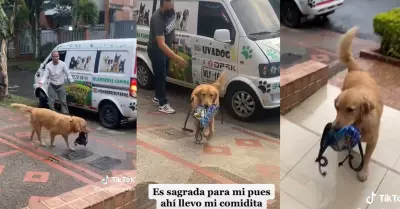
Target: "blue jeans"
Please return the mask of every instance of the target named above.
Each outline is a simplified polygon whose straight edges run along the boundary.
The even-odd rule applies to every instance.
[[[159,105],[162,106],[168,103],[166,96],[166,82],[168,66],[168,59],[163,53],[158,51],[148,50],[148,54],[151,61],[155,78],[155,98],[157,98],[159,102]]]

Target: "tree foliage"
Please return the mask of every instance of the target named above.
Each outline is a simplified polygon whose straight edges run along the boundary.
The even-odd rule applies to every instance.
[[[77,26],[78,22],[80,22],[87,25],[93,25],[98,23],[99,19],[99,11],[96,4],[93,0],[52,0],[51,3],[53,7],[56,11],[58,16],[61,17],[68,17],[72,18],[72,25]]]

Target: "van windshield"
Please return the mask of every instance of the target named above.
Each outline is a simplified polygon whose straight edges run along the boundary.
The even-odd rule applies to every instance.
[[[232,0],[231,4],[245,32],[250,39],[255,40],[259,40],[274,37],[279,37],[280,31],[279,11],[280,9],[280,0]]]

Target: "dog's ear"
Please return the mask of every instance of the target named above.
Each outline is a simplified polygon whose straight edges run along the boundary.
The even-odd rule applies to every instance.
[[[366,95],[362,97],[361,108],[360,107],[361,111],[361,114],[365,115],[366,114],[367,114],[375,108],[375,106],[372,100],[369,96]]]
[[[198,87],[194,89],[191,95],[191,101],[193,104],[194,100],[196,102],[200,101],[201,88],[199,87]]]

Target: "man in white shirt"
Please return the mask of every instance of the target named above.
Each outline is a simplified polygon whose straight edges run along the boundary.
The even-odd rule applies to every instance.
[[[58,96],[61,106],[61,112],[64,114],[69,115],[69,113],[66,98],[66,90],[64,85],[65,75],[66,75],[70,84],[75,82],[72,76],[69,71],[67,65],[63,61],[59,60],[59,53],[55,51],[52,54],[52,61],[47,64],[39,85],[43,85],[48,79],[50,80],[48,88],[48,105],[51,110],[55,111],[54,104],[57,97]]]

